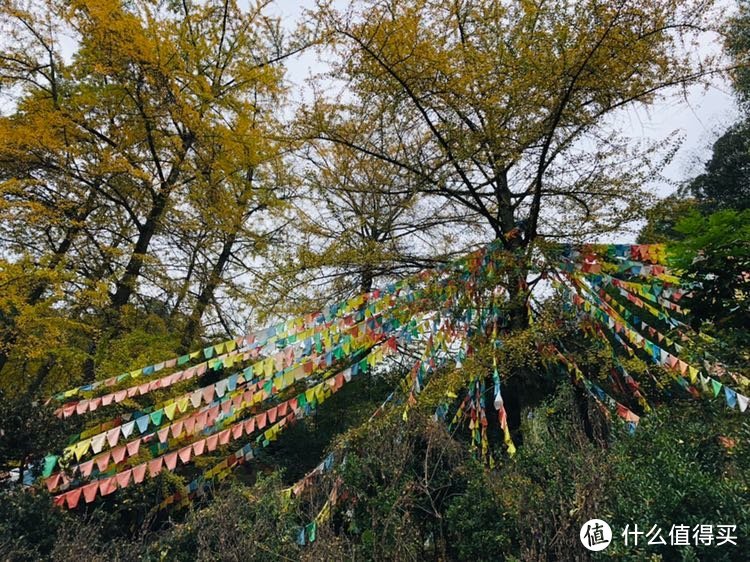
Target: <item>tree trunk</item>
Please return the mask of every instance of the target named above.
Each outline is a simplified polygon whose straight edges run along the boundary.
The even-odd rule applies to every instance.
[[[116,310],[127,304],[134,290],[142,268],[151,241],[156,232],[167,205],[169,194],[169,189],[163,189],[156,196],[146,221],[139,230],[139,234],[132,254],[123,275],[116,285],[116,289],[110,300],[112,307]]]
[[[198,245],[196,245],[195,249],[191,254],[185,279],[181,286],[171,312],[170,313],[170,323],[173,323],[179,313],[180,308],[189,291],[190,284],[192,280],[194,273],[198,255]]]
[[[373,268],[371,264],[366,264],[363,269],[361,274],[360,281],[360,293],[369,293],[372,289],[374,277],[373,272]]]
[[[229,234],[225,240],[218,258],[213,267],[207,282],[201,291],[189,319],[181,341],[179,353],[185,353],[189,351],[191,346],[197,335],[203,315],[212,299],[217,288],[221,282],[224,269],[229,260],[234,245],[236,241],[237,235],[236,231]]]

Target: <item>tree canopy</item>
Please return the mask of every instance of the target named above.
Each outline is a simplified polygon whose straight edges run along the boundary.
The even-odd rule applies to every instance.
[[[709,511],[738,532],[736,549],[712,551],[698,540],[679,555],[730,560],[749,538],[747,415],[750,396],[748,337],[747,124],[742,120],[719,139],[704,172],[665,201],[651,189],[679,146],[674,136],[646,143],[620,124],[625,111],[647,108],[718,76],[730,76],[743,98],[747,5],[726,19],[710,0],[367,0],[315,3],[292,31],[272,0],[0,0],[0,510],[0,550],[13,560],[74,559],[551,559],[585,555],[578,533],[583,522],[602,515],[620,530],[638,514],[701,526]],[[300,93],[287,74],[296,55],[316,55],[317,68]],[[669,549],[623,548],[620,542],[609,550],[624,559],[677,556]],[[700,46],[723,33],[726,58]],[[646,220],[637,243],[630,236]]]

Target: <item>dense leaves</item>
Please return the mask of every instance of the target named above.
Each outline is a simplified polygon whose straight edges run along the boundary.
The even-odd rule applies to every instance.
[[[641,242],[674,242],[671,258],[695,288],[681,303],[704,333],[683,345],[695,360],[717,353],[741,373],[746,371],[750,260],[747,123],[741,121],[718,140],[704,174],[649,212],[649,185],[676,150],[672,139],[644,145],[616,126],[619,109],[652,104],[675,86],[689,86],[716,72],[718,61],[693,47],[717,21],[710,0],[455,0],[361,0],[340,11],[335,2],[320,2],[290,38],[269,1],[0,0],[0,93],[7,97],[0,114],[0,555],[9,560],[555,560],[587,558],[577,534],[583,521],[602,516],[616,529],[611,552],[623,559],[736,559],[750,537],[747,478],[750,430],[734,411],[682,404],[671,386],[647,370],[640,350],[616,366],[606,337],[575,315],[542,262],[551,240],[591,241],[647,219]],[[473,351],[462,365],[432,374],[418,401],[395,390],[416,359],[408,345],[390,367],[359,378],[234,471],[178,506],[187,479],[229,453],[222,445],[176,475],[170,470],[67,512],[55,507],[39,476],[45,455],[91,424],[134,408],[136,396],[63,424],[44,403],[52,393],[200,348],[207,340],[236,336],[286,310],[307,311],[437,265],[491,239],[502,247],[502,263],[481,282],[467,275],[449,287],[456,302],[499,313],[498,327],[466,336]],[[566,354],[598,383],[627,368],[654,406],[634,436],[580,388],[557,384],[569,373],[548,367],[541,349],[564,341]],[[625,547],[619,534],[626,525],[702,524],[736,524],[740,545],[720,548]],[[487,390],[488,441],[436,414],[438,407],[453,413],[470,382],[479,394],[496,369],[503,381],[504,410]],[[331,58],[329,72],[313,79],[309,104],[288,105],[284,61],[313,43]],[[736,88],[746,98],[747,2],[726,29]],[[324,458],[333,460],[300,493],[289,490]],[[442,286],[422,295],[438,310],[447,296]],[[168,392],[159,389],[137,404],[148,408]],[[497,414],[506,409],[517,452],[503,426]],[[503,293],[502,303],[472,301],[477,295]],[[646,399],[639,393],[632,406],[647,411]],[[664,318],[641,317],[669,329]],[[213,383],[224,368],[204,377]]]
[[[727,210],[704,216],[695,212],[679,222],[675,229],[686,238],[674,246],[676,263],[684,269],[686,279],[698,283],[693,295],[687,299],[696,319],[711,321],[728,328],[745,330],[750,320],[750,235],[750,211]]]

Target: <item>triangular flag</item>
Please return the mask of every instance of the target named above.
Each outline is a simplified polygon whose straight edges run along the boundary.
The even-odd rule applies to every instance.
[[[163,457],[158,457],[148,462],[149,476],[153,477],[157,475],[161,472],[163,465]]]
[[[146,432],[148,428],[150,420],[150,415],[144,415],[136,418],[135,422],[137,426],[140,433],[142,434]]]
[[[135,425],[135,421],[130,421],[130,422],[123,424],[121,430],[123,437],[128,438],[129,438],[133,431]]]
[[[88,478],[91,474],[94,465],[94,461],[93,459],[86,462],[79,464],[78,468],[81,474],[84,478]]]
[[[144,480],[146,472],[147,467],[147,463],[143,463],[132,468],[133,479],[134,483],[139,484]]]
[[[737,396],[737,401],[741,412],[744,412],[746,409],[750,400],[749,398],[743,395],[738,393]]]
[[[49,492],[51,492],[56,489],[59,485],[62,478],[61,474],[59,472],[53,476],[46,478],[45,483],[47,488]]]
[[[171,420],[174,418],[177,408],[177,404],[174,402],[164,407],[164,412],[169,420]]]
[[[160,429],[157,433],[158,439],[160,443],[165,443],[168,441],[168,437],[170,429],[170,426],[166,426],[165,428]]]
[[[176,467],[178,452],[172,452],[164,456],[164,463],[167,469],[174,470]]]
[[[91,440],[85,440],[76,444],[74,451],[75,456],[78,461],[88,452]]]
[[[129,469],[121,473],[116,474],[115,476],[117,483],[118,488],[124,488],[129,485],[132,474],[132,469]]]
[[[231,436],[230,431],[229,429],[225,429],[218,434],[219,444],[224,445],[228,444],[230,440]]]
[[[711,383],[714,397],[718,396],[719,392],[720,392],[722,387],[722,383],[714,379],[710,378]]]
[[[81,495],[81,489],[79,488],[74,490],[70,491],[63,495],[65,499],[65,503],[66,503],[69,509],[75,509],[79,502]]]
[[[179,437],[181,434],[183,430],[184,423],[182,420],[176,422],[171,425],[171,429],[172,435],[175,438]]]
[[[82,489],[84,497],[86,503],[90,503],[94,501],[98,493],[99,487],[99,481],[95,481],[86,485]]]
[[[91,438],[91,448],[94,454],[100,453],[103,449],[104,445],[106,441],[107,435],[106,433],[101,433]]]
[[[737,393],[733,390],[725,386],[724,389],[727,406],[733,409],[737,403]]]
[[[202,439],[192,444],[194,456],[198,456],[202,455],[205,449],[206,443],[206,439]]]
[[[181,397],[176,401],[177,405],[177,408],[180,413],[184,413],[188,408],[188,406],[190,402],[189,397]]]
[[[141,441],[141,437],[135,440],[126,444],[126,448],[128,457],[132,457],[138,454]]]
[[[120,427],[115,427],[107,432],[106,437],[107,435],[107,440],[110,446],[111,447],[115,447],[118,442],[120,434]]]
[[[178,451],[178,455],[180,460],[183,464],[188,464],[190,461],[192,453],[192,445],[188,445]]]
[[[114,463],[119,463],[123,461],[125,457],[126,453],[126,448],[125,444],[120,446],[116,447],[111,450],[111,456]]]
[[[104,473],[109,465],[110,453],[106,452],[95,458],[96,465],[100,473]]]
[[[150,414],[149,417],[152,422],[156,426],[160,425],[163,417],[164,411],[163,409],[158,409]]]
[[[108,495],[116,491],[117,487],[117,483],[115,477],[110,477],[99,481],[99,491],[102,496]]]

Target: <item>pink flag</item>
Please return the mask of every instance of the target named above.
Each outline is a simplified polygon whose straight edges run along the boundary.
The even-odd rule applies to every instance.
[[[60,473],[56,473],[45,480],[45,483],[47,487],[49,492],[51,492],[58,487],[61,477]]]
[[[126,446],[128,457],[132,457],[138,454],[139,448],[140,448],[141,438],[126,444]]]
[[[102,399],[103,398],[99,397],[91,400],[89,406],[90,411],[92,412],[94,411],[101,405]]]
[[[163,443],[167,442],[170,429],[170,426],[165,426],[167,427],[160,429],[162,430],[157,431],[157,435],[160,442]]]
[[[224,445],[228,444],[230,440],[231,434],[230,430],[229,429],[225,429],[218,434],[219,442],[219,444]]]
[[[271,408],[267,413],[269,423],[273,423],[275,422],[277,417],[278,407],[276,406],[272,408]]]
[[[217,446],[218,442],[218,434],[213,434],[215,435],[212,435],[206,439],[206,443],[208,451],[211,452],[215,450]]]
[[[166,467],[170,470],[174,470],[176,468],[177,458],[178,452],[173,452],[165,455],[164,459],[164,463]]]
[[[195,422],[195,431],[198,432],[202,430],[206,427],[208,412],[203,412],[197,416]]]
[[[65,494],[66,502],[69,509],[75,509],[79,502],[82,491],[80,487],[76,489],[71,491]]]
[[[96,464],[100,472],[105,472],[109,464],[109,460],[110,454],[109,452],[105,452],[105,453],[98,456],[95,459]]]
[[[192,445],[188,445],[178,451],[178,455],[180,460],[183,464],[187,464],[190,462],[192,451]]]
[[[225,415],[228,415],[231,410],[232,406],[232,401],[228,400],[227,400],[223,402],[222,401],[220,409]]]
[[[255,418],[253,417],[244,422],[244,427],[245,433],[248,435],[252,434],[255,430]]]
[[[79,470],[82,476],[86,478],[89,477],[92,471],[94,463],[93,459],[86,462],[79,464]]]
[[[172,437],[176,438],[180,436],[183,430],[184,421],[178,421],[171,425]]]
[[[288,410],[289,405],[288,401],[285,401],[278,405],[278,415],[282,417],[286,415]]]
[[[198,456],[202,455],[205,449],[206,443],[206,439],[202,439],[199,441],[197,441],[192,445],[193,449],[194,456]]]
[[[117,487],[117,483],[114,476],[98,481],[100,482],[99,489],[101,495],[104,496],[108,495],[116,491]]]
[[[206,404],[210,403],[212,401],[214,394],[214,386],[213,384],[204,388],[202,392],[203,399]]]
[[[184,428],[185,432],[189,435],[192,435],[196,422],[196,417],[194,416],[190,416],[184,420]]]
[[[126,451],[126,445],[122,445],[112,449],[111,453],[112,459],[115,463],[119,463],[123,461],[125,457]]]
[[[94,481],[82,487],[84,498],[86,503],[90,503],[95,500],[99,489],[99,481]]]
[[[232,427],[232,438],[236,440],[243,436],[244,424],[240,423]]]
[[[152,478],[161,472],[163,463],[163,457],[158,457],[148,462],[149,474]]]
[[[117,474],[116,475],[117,486],[120,488],[124,488],[128,486],[130,482],[130,480],[132,473],[132,468],[125,471]]]
[[[136,466],[132,469],[133,479],[134,483],[139,484],[144,480],[146,472],[147,467],[147,463],[143,463]]]
[[[206,420],[207,425],[211,425],[215,422],[219,415],[220,410],[219,405],[217,405],[207,410],[207,422]]]

